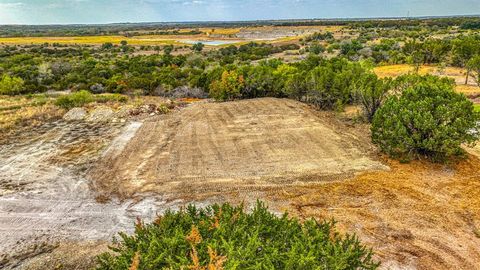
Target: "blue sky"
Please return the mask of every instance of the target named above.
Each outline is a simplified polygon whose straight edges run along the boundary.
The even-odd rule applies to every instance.
[[[480,14],[480,0],[96,0],[0,0],[0,24],[52,24],[85,23],[140,22],[184,21],[227,20],[287,19],[302,18],[328,18],[377,17],[386,17],[405,16],[409,13],[412,16],[441,15],[467,15]]]

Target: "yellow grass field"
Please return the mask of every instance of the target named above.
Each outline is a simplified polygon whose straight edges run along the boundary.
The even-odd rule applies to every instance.
[[[279,30],[290,31],[307,30],[321,32],[325,32],[329,31],[339,35],[343,28],[342,26],[325,26],[285,27],[255,27],[233,28],[203,28],[197,29],[204,34],[192,35],[183,35],[180,33],[189,31],[194,29],[183,29],[179,30],[180,34],[177,35],[142,35],[130,37],[126,37],[121,35],[99,36],[84,36],[62,37],[28,37],[0,38],[0,45],[24,45],[50,43],[57,43],[69,45],[77,44],[96,45],[100,45],[108,42],[119,45],[121,41],[126,40],[131,45],[167,45],[171,44],[178,45],[184,45],[188,43],[181,41],[201,40],[205,41],[212,40],[232,40],[234,37],[224,37],[229,35],[235,35],[242,31],[255,31],[268,33],[270,31]],[[262,42],[273,43],[291,41],[296,41],[305,35],[299,35],[292,37],[280,37],[276,39]],[[245,39],[235,38],[235,40],[239,40],[238,44],[247,43],[255,39]],[[209,37],[214,34],[219,35],[223,35],[223,37]]]
[[[114,36],[76,36],[74,37],[26,37],[4,38],[0,38],[0,44],[12,45],[15,44],[25,45],[34,44],[53,43],[57,43],[71,45],[76,44],[99,45],[105,43],[110,42],[114,44],[120,44],[121,41],[126,40],[129,44],[134,45],[152,45],[181,44],[175,40],[178,40],[182,38],[178,36],[138,36],[134,37]]]
[[[480,95],[480,89],[472,77],[470,79],[467,85],[464,84],[466,71],[462,68],[454,67],[447,67],[443,69],[443,70],[436,66],[431,66],[425,65],[420,67],[419,74],[424,75],[428,74],[447,77],[454,79],[457,85],[456,88],[457,91],[463,93],[468,96]],[[377,67],[373,70],[377,76],[382,78],[389,77],[393,77],[393,78],[413,72],[414,72],[414,68],[410,65],[404,64],[398,65],[390,65]]]

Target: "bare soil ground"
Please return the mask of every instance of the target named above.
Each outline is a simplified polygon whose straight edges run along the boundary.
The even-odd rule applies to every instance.
[[[154,207],[164,209],[168,207],[160,201],[126,201],[119,203],[112,201],[106,204],[101,204],[96,201],[88,180],[85,176],[104,150],[112,141],[121,147],[123,138],[128,137],[138,125],[134,122],[123,126],[123,124],[103,123],[99,124],[78,122],[72,123],[59,121],[37,127],[34,131],[19,133],[15,138],[0,146],[0,269],[26,269],[31,259],[56,250],[66,244],[57,245],[66,241],[87,241],[110,240],[118,232],[122,230],[131,231],[135,217],[154,218],[157,211],[150,210]],[[56,265],[38,263],[41,269],[54,269]],[[68,266],[74,256],[64,254],[63,258]],[[97,254],[93,248],[91,257]],[[70,249],[71,254],[79,252]],[[85,244],[81,243],[79,249]]]
[[[333,218],[338,221],[338,226],[347,232],[356,232],[363,241],[373,247],[382,264],[382,269],[480,269],[480,159],[472,156],[465,160],[453,165],[436,165],[420,161],[404,164],[391,161],[387,161],[392,170],[381,172],[368,172],[345,181],[330,183],[314,184],[302,187],[294,187],[270,194],[272,200],[288,201],[295,214],[305,218]]]
[[[340,231],[357,233],[363,242],[373,247],[384,269],[480,269],[480,160],[475,154],[480,155],[480,147],[471,149],[468,159],[449,165],[436,165],[423,161],[401,164],[379,156],[370,142],[368,126],[341,121],[334,114],[315,111],[306,105],[290,100],[267,98],[224,103],[200,102],[167,115],[151,117],[141,122],[97,124],[59,122],[39,127],[34,133],[26,133],[0,146],[0,269],[90,269],[94,256],[106,250],[106,244],[118,230],[131,232],[136,216],[148,220],[168,208],[176,208],[189,203],[196,203],[200,207],[213,202],[254,203],[256,199],[265,200],[275,212],[287,211],[301,218],[336,218]]]
[[[389,169],[379,162],[367,157],[373,150],[365,137],[348,131],[348,127],[329,121],[334,121],[333,117],[319,117],[319,113],[302,103],[287,99],[266,98],[225,103],[209,103],[197,104],[174,114],[165,115],[144,123],[122,152],[117,152],[103,157],[91,174],[96,189],[104,199],[116,195],[122,198],[129,198],[137,194],[152,192],[160,194],[168,194],[171,199],[190,197],[194,195],[203,196],[235,191],[294,185],[312,180],[312,174],[324,181],[350,176],[359,171]]]

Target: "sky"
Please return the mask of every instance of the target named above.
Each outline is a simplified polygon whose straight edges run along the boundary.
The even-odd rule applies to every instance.
[[[94,0],[93,0],[0,0],[0,24],[94,24],[128,22],[167,22],[190,21],[225,21],[275,19],[347,18],[391,17],[420,16],[475,15],[480,15],[480,0]]]

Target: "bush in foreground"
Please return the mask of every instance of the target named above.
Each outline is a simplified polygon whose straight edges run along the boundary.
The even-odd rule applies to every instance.
[[[455,92],[452,86],[439,81],[438,83],[430,82],[422,82],[405,90],[400,97],[396,96],[391,96],[376,113],[372,123],[372,139],[374,143],[378,144],[383,151],[393,157],[405,160],[421,157],[427,157],[435,161],[446,161],[449,157],[463,153],[461,145],[475,142],[479,136],[479,130],[478,123],[480,119],[479,113],[475,111],[473,104],[463,95]]]
[[[342,236],[334,232],[334,222],[318,222],[311,220],[302,223],[295,219],[290,218],[285,214],[279,217],[269,212],[260,201],[250,214],[243,211],[243,206],[233,207],[227,204],[221,205],[214,205],[205,209],[197,209],[194,205],[178,212],[167,212],[152,224],[148,225],[138,222],[133,236],[121,235],[121,241],[115,243],[115,247],[111,247],[113,254],[107,253],[99,256],[97,269],[223,269],[375,269],[379,266],[372,258],[372,252],[360,243],[355,236],[348,235]]]

